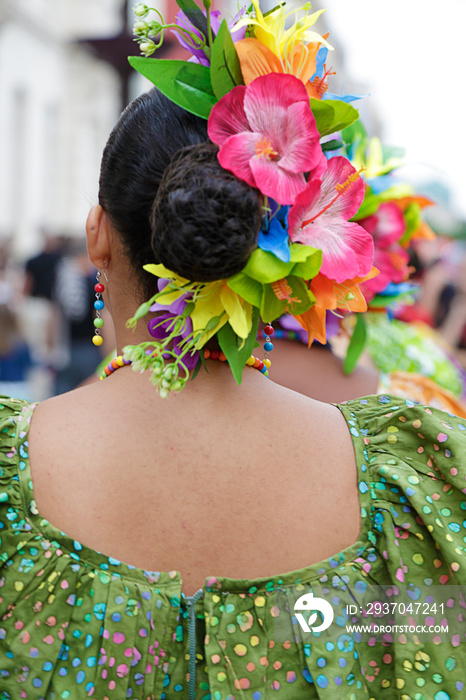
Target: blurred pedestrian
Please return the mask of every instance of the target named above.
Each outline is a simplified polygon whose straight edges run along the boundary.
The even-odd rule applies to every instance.
[[[58,310],[53,298],[55,285],[56,271],[63,254],[63,239],[46,230],[41,230],[44,238],[42,251],[26,261],[24,269],[23,297],[19,310],[21,322],[26,339],[33,350],[34,358],[37,362],[37,369],[34,373],[33,379],[35,400],[42,400],[53,395],[53,390],[56,369],[63,364],[63,354],[60,344],[60,331]]]
[[[37,255],[27,260],[25,267],[25,295],[33,297],[52,301],[53,297],[55,277],[57,267],[63,255],[63,242],[61,237],[55,236],[44,230],[44,245],[42,251]]]
[[[4,296],[0,298],[0,394],[17,397],[27,400],[31,400],[32,392],[29,375],[34,363],[28,345],[21,332],[18,317],[9,305],[9,298]]]

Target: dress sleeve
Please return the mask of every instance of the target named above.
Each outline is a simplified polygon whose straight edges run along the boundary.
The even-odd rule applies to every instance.
[[[1,536],[0,545],[0,565],[11,557],[10,547],[16,548],[15,532],[25,526],[24,513],[18,474],[24,463],[21,453],[22,448],[18,446],[20,434],[23,430],[22,421],[26,422],[23,429],[27,430],[25,413],[30,408],[30,404],[25,401],[4,396],[0,396],[0,532]]]
[[[369,457],[370,485],[379,550],[385,558],[391,581],[405,583],[424,581],[425,585],[466,584],[466,561],[464,544],[466,533],[466,420],[430,407],[421,406],[399,397],[386,395],[375,398],[379,405],[377,410],[366,399],[366,407],[358,400],[359,408],[356,413]]]

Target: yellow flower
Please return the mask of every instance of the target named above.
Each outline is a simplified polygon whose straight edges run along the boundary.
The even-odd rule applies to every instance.
[[[290,6],[285,3],[266,15],[262,14],[257,0],[251,0],[255,10],[255,18],[246,15],[235,25],[234,30],[241,27],[253,25],[254,37],[267,47],[282,61],[284,72],[292,73],[291,69],[286,71],[286,62],[294,60],[294,48],[297,44],[318,43],[333,51],[333,49],[319,33],[310,30],[318,18],[326,10],[321,10],[309,15],[310,2],[299,8],[290,10]],[[305,12],[304,17],[295,20],[288,30],[284,27],[288,17],[293,14],[297,15],[300,10]]]
[[[171,284],[163,290],[157,300],[160,303],[168,305],[177,300],[182,295],[190,292],[193,296],[192,301],[194,308],[190,315],[192,321],[194,336],[200,334],[195,347],[200,348],[221,328],[228,322],[238,337],[246,339],[251,331],[252,323],[252,306],[229,287],[226,279],[208,283],[192,282],[167,269],[163,264],[151,264],[143,266],[145,270],[158,277],[171,280]],[[211,327],[207,328],[214,318],[219,320]]]
[[[364,167],[364,176],[368,179],[375,178],[386,174],[392,170],[403,165],[403,158],[393,157],[384,160],[382,144],[379,138],[373,137],[367,141],[367,145],[357,149],[351,161],[354,167],[358,170]]]

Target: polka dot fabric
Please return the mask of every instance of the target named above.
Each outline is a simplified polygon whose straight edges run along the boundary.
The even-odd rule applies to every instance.
[[[428,700],[450,700],[466,696],[464,674],[466,638],[454,632],[447,641],[413,642],[399,635],[390,641],[362,641],[342,630],[335,643],[312,637],[310,641],[275,640],[274,623],[279,613],[275,594],[288,588],[308,591],[313,585],[362,590],[366,585],[413,584],[419,586],[465,585],[466,497],[466,422],[434,409],[416,406],[393,395],[359,399],[340,406],[352,436],[357,463],[362,525],[359,539],[352,546],[322,562],[271,578],[244,580],[208,577],[198,600],[194,603],[196,672],[190,687],[189,612],[179,572],[146,572],[89,549],[55,528],[37,513],[29,470],[27,434],[34,407],[24,402],[0,397],[0,700],[14,699],[173,700],[194,697],[200,700],[295,700],[321,698]]]

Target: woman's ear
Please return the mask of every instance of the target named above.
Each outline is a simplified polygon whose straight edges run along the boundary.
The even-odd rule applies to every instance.
[[[110,252],[111,246],[111,227],[106,213],[101,205],[94,205],[90,211],[87,219],[86,226],[87,245],[89,257],[94,266],[99,269],[103,268],[103,260],[108,266],[111,256]]]

